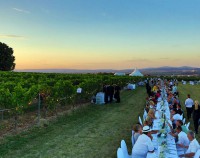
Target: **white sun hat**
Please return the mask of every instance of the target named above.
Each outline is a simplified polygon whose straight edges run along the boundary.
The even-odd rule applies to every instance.
[[[148,126],[144,126],[142,132],[146,133],[151,131],[150,127]]]

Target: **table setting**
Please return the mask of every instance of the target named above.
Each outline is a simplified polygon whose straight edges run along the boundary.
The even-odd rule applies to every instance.
[[[171,131],[169,126],[168,125],[168,124],[172,125],[172,123],[170,119],[170,112],[169,105],[166,98],[167,97],[165,89],[163,88],[161,97],[158,100],[157,106],[156,107],[156,111],[155,113],[156,119],[154,119],[152,127],[152,131],[158,131],[158,133],[154,134],[152,134],[153,139],[152,140],[154,146],[155,152],[153,155],[149,153],[147,156],[147,158],[178,158],[177,150],[175,141],[174,137],[169,134]]]

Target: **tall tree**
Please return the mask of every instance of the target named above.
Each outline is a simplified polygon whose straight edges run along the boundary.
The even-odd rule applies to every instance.
[[[15,69],[15,65],[17,65],[13,62],[15,61],[15,56],[13,54],[13,49],[5,44],[6,43],[1,43],[0,41],[0,71],[10,71]]]

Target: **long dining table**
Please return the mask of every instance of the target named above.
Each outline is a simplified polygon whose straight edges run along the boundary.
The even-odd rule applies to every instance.
[[[162,92],[162,97],[159,98],[158,101],[156,108],[156,112],[155,113],[156,119],[154,119],[152,129],[153,130],[159,132],[156,134],[152,134],[153,140],[152,140],[154,147],[155,151],[152,155],[150,152],[147,156],[147,158],[178,158],[177,150],[175,140],[169,133],[170,133],[170,128],[167,123],[171,124],[172,126],[172,123],[170,119],[170,113],[169,104],[167,101],[167,95],[165,90],[163,87]]]

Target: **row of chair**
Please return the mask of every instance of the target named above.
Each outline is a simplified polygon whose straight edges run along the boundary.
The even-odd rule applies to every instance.
[[[117,153],[117,158],[131,158],[132,156],[128,154],[128,151],[126,143],[123,139],[121,142],[121,146],[122,147],[118,148]]]

